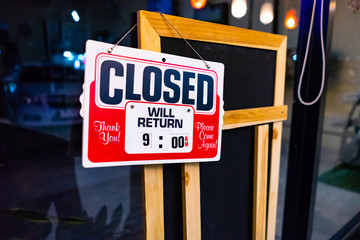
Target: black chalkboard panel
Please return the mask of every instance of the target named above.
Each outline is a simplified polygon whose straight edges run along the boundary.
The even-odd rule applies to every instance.
[[[182,196],[181,173],[181,164],[163,164],[164,192],[164,213],[165,235],[165,239],[183,240],[183,230],[182,207]]]
[[[206,163],[200,164],[200,174],[201,204],[202,216],[201,220],[202,224],[202,239],[207,239],[211,240],[220,239],[252,239],[253,190],[253,174],[254,170],[253,166],[254,158],[254,127],[247,127],[227,131],[223,131],[223,138],[221,158],[220,162]]]
[[[275,80],[276,58],[276,51],[252,48],[228,45],[214,43],[195,41],[189,41],[199,54],[206,60],[220,62],[225,65],[224,82],[224,109],[227,110],[273,106]],[[161,52],[200,59],[188,45],[184,40],[171,38],[161,38]]]
[[[225,239],[229,240],[236,239],[252,239],[253,190],[254,166],[254,127],[248,127],[223,131],[221,157],[220,162],[206,163],[200,164],[201,213],[202,239],[211,240]],[[224,110],[230,110],[274,106],[274,94],[276,59],[276,51],[197,41],[189,41],[204,59],[224,63],[225,67],[224,82]],[[181,164],[164,166],[164,187],[165,239],[182,240],[182,220],[181,189]],[[161,37],[161,52],[196,58],[197,56],[184,40],[180,39]]]

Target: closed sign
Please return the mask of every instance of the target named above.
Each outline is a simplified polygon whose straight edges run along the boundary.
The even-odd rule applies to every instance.
[[[207,69],[201,60],[118,46],[110,54],[106,51],[113,45],[89,40],[86,45],[86,56],[83,113],[84,117],[83,138],[83,167],[95,167],[125,165],[215,161],[220,158],[222,120],[223,116],[223,79],[224,65],[220,63],[208,62],[211,69]]]

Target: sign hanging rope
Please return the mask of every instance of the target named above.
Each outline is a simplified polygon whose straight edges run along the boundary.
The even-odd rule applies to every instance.
[[[195,53],[203,62],[208,70],[209,68],[210,70],[210,66],[202,57],[194,48],[181,34],[166,17],[165,15],[160,12],[159,13],[162,17],[176,32],[187,44]],[[112,53],[112,52],[117,45],[133,30],[137,25],[136,23],[129,31],[124,34],[125,35],[121,37],[120,40],[115,43],[114,46],[108,49],[108,53]]]

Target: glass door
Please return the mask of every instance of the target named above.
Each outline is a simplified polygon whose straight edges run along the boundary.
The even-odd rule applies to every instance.
[[[360,2],[356,0],[348,1],[336,1],[336,8],[333,28],[331,53],[328,65],[329,70],[325,112],[322,139],[319,170],[313,226],[312,239],[329,239],[334,236],[338,236],[342,232],[345,234],[344,226],[360,212],[360,90],[360,47],[359,43],[360,35],[360,30],[359,26],[360,18]]]

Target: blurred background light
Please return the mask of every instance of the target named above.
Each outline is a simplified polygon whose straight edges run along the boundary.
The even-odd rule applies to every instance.
[[[292,57],[293,61],[297,61],[297,54],[294,54]]]
[[[262,4],[260,12],[260,21],[265,25],[266,25],[272,22],[274,18],[273,5],[273,4],[269,2],[266,2]]]
[[[80,20],[79,14],[78,14],[76,10],[73,10],[71,13],[72,16],[74,21],[77,22],[81,21]]]
[[[288,11],[285,18],[285,27],[288,29],[293,29],[297,27],[298,21],[297,17],[296,16],[296,11],[293,9],[292,9]]]
[[[68,58],[73,56],[73,54],[69,51],[64,51],[63,54],[64,57]]]
[[[78,57],[79,60],[84,60],[85,59],[85,55],[83,54],[79,54]]]
[[[206,0],[191,0],[191,4],[194,9],[199,9],[203,8],[206,4]]]
[[[78,68],[79,70],[81,66],[81,62],[79,60],[75,60],[74,63],[74,68],[78,70]]]
[[[236,18],[241,18],[246,15],[247,9],[247,0],[234,0],[232,1],[231,10],[232,16]]]

